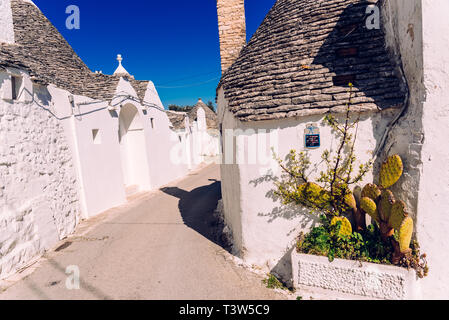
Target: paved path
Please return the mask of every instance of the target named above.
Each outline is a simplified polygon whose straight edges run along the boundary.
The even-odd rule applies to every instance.
[[[60,249],[49,253],[35,265],[21,274],[32,273],[18,281],[0,294],[0,299],[176,299],[286,299],[285,296],[267,288],[261,283],[262,277],[235,265],[228,253],[219,246],[214,233],[214,220],[212,214],[220,197],[219,167],[212,164],[161,190],[138,196],[125,206],[111,210],[82,224],[74,236],[61,243]],[[65,269],[73,264],[79,267],[81,278],[81,290],[67,290]]]

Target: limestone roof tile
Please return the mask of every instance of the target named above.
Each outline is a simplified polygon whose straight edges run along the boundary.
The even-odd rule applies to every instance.
[[[167,111],[166,113],[171,123],[173,128],[176,130],[181,130],[185,129],[185,119],[187,115],[185,112],[181,112]]]

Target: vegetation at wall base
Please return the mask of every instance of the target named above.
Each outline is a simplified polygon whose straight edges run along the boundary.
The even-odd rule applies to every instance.
[[[276,187],[275,193],[285,205],[292,203],[306,207],[321,218],[321,225],[312,229],[308,235],[301,234],[298,241],[298,252],[329,257],[330,261],[337,258],[384,264],[391,264],[415,269],[419,277],[427,276],[429,269],[424,255],[420,254],[418,242],[412,241],[414,222],[407,210],[406,204],[395,197],[390,188],[397,183],[402,176],[404,168],[400,155],[392,155],[382,164],[378,184],[369,183],[362,190],[359,186],[365,176],[372,169],[373,159],[360,165],[357,174],[354,169],[357,159],[355,150],[360,112],[354,122],[351,118],[351,110],[353,87],[350,83],[349,98],[344,121],[341,125],[333,115],[327,115],[323,121],[331,127],[339,141],[335,150],[323,150],[322,157],[325,168],[314,182],[309,180],[311,162],[307,153],[291,150],[285,161],[275,156],[283,172],[281,179],[275,183]],[[372,224],[366,225],[366,216],[371,216]],[[353,224],[348,219],[352,217]]]
[[[262,280],[262,283],[265,284],[268,289],[274,289],[289,290],[283,284],[276,276],[272,274],[268,274],[266,279]]]
[[[328,257],[331,262],[335,259],[343,259],[380,264],[393,265],[392,260],[392,255],[395,249],[390,241],[383,241],[380,230],[376,224],[371,224],[362,232],[355,232],[348,236],[340,234],[341,222],[332,226],[327,217],[322,215],[320,226],[315,227],[307,234],[302,233],[299,235],[296,248],[298,253],[308,254]],[[421,255],[419,245],[415,240],[411,245],[411,253],[403,257],[396,265],[409,269],[414,269],[420,278],[427,276],[429,270],[425,259],[426,255]]]

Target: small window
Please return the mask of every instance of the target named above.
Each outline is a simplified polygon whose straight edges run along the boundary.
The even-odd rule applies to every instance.
[[[101,134],[99,129],[93,129],[92,131],[93,143],[98,145],[101,144]]]
[[[179,142],[182,142],[182,136],[180,135],[177,137],[179,138]]]
[[[22,81],[21,77],[16,76],[12,76],[11,79],[12,98],[12,100],[16,100],[19,98]]]
[[[152,129],[154,129],[154,118],[150,118],[151,126]]]

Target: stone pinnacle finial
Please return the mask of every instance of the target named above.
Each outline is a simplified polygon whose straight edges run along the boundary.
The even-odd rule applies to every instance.
[[[118,54],[117,57],[117,61],[119,62],[119,66],[118,67],[114,73],[114,75],[119,76],[128,76],[132,77],[128,72],[123,66],[122,63],[123,59],[121,54]]]

